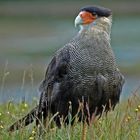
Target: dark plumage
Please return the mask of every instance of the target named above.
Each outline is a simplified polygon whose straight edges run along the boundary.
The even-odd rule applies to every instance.
[[[97,115],[101,114],[103,110],[107,111],[110,109],[110,105],[113,109],[119,100],[120,95],[124,81],[123,75],[122,75],[117,67],[114,54],[111,48],[110,43],[111,17],[111,10],[105,8],[95,6],[85,7],[81,9],[82,13],[80,12],[75,21],[75,25],[80,26],[81,30],[77,35],[62,48],[56,52],[49,65],[46,72],[45,77],[41,84],[40,89],[41,94],[40,98],[39,105],[28,114],[22,119],[17,122],[11,126],[9,130],[18,129],[21,122],[25,121],[25,126],[32,122],[35,117],[37,126],[44,117],[44,121],[45,120],[49,112],[53,115],[58,112],[58,114],[54,119],[57,125],[57,126],[61,126],[60,119],[62,116],[67,124],[69,121],[67,116],[69,111],[69,107],[70,103],[72,108],[71,113],[73,118],[77,114],[80,121],[84,119],[89,120],[93,114]],[[78,112],[79,106],[79,102],[83,102],[83,111]],[[92,17],[91,13],[96,13],[97,17]]]
[[[105,16],[103,17],[109,17],[112,13],[112,11],[110,9],[99,6],[87,6],[82,8],[81,7],[80,11],[86,11],[99,16],[101,17]]]

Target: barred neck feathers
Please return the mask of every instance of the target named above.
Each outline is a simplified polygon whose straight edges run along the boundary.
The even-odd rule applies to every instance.
[[[80,29],[79,33],[86,32],[86,33],[101,34],[99,33],[104,34],[106,34],[109,38],[110,39],[111,28],[112,24],[112,17],[111,16],[109,17],[103,17],[99,18],[95,21],[90,24],[86,25],[80,25]]]

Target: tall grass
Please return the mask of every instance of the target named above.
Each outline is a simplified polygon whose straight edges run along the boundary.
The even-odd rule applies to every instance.
[[[35,104],[29,105],[28,103],[24,102],[18,104],[12,103],[14,102],[9,102],[0,106],[0,139],[3,140],[23,140],[27,139],[31,140],[38,139],[59,140],[138,140],[140,137],[140,97],[136,94],[135,94],[126,101],[123,101],[119,104],[116,107],[114,111],[110,111],[107,115],[103,113],[100,119],[96,118],[92,121],[90,125],[88,125],[85,123],[79,123],[76,121],[72,127],[70,124],[66,126],[62,123],[62,127],[61,129],[57,128],[55,124],[51,125],[52,119],[47,121],[50,126],[49,126],[45,129],[44,127],[42,135],[39,136],[38,128],[35,127],[35,124],[32,124],[25,128],[23,128],[19,130],[12,133],[7,132],[7,128],[8,128],[10,124],[14,122],[26,114]]]
[[[12,133],[7,131],[7,129],[11,124],[19,119],[29,112],[33,107],[37,105],[37,103],[34,99],[31,104],[30,104],[25,101],[20,102],[22,103],[15,103],[11,101],[8,102],[0,105],[0,140],[139,140],[140,136],[140,96],[136,93],[139,93],[140,89],[140,87],[139,87],[128,100],[124,100],[116,106],[115,110],[110,111],[107,115],[104,111],[100,119],[97,116],[96,119],[93,115],[93,118],[89,125],[85,123],[78,122],[77,118],[76,117],[75,122],[71,127],[71,123],[66,126],[63,122],[61,122],[62,126],[61,129],[57,127],[53,121],[54,116],[52,116],[46,120],[46,128],[42,128],[42,133],[40,133],[40,129],[36,127],[34,123],[24,128],[24,127],[17,131],[13,132]],[[3,76],[2,79],[1,92],[3,92],[3,90],[5,83],[6,78],[9,73],[7,69],[7,63],[6,63]],[[31,67],[29,75],[31,83],[31,88],[33,85],[34,80],[33,75],[33,71]],[[23,89],[25,83],[26,71],[24,71],[21,89]],[[71,117],[71,108],[68,116],[70,121],[74,118]]]

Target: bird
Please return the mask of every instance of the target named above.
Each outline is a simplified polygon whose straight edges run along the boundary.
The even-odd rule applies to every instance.
[[[24,117],[19,120],[9,127],[9,132],[20,128],[23,121],[25,126],[32,122],[36,119],[36,125],[39,125],[41,121],[46,119],[50,114],[55,115],[54,120],[57,126],[61,128],[61,118],[64,118],[64,123],[69,123],[69,119],[68,114],[71,113],[73,118],[77,114],[79,121],[83,121],[83,119],[88,122],[91,118],[93,114],[96,116],[101,115],[103,111],[107,112],[115,107],[119,101],[122,90],[125,80],[116,63],[116,59],[113,51],[111,47],[111,40],[112,12],[110,9],[99,6],[93,5],[89,5],[81,8],[78,15],[75,19],[75,26],[78,30],[77,34],[67,43],[55,53],[50,62],[48,66],[46,71],[45,76],[39,88],[40,94],[41,92],[39,103],[35,108]],[[79,107],[82,103],[83,108],[79,111]]]

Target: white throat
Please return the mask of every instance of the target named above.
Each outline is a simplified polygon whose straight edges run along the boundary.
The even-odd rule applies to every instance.
[[[96,22],[93,22],[89,24],[83,24],[79,25],[79,29],[80,27],[79,32],[85,31],[83,30],[88,30],[86,31],[90,30],[90,28],[95,26],[96,24]]]
[[[109,35],[110,35],[112,23],[112,19],[111,15],[110,17],[102,17],[98,18],[93,22],[89,24],[83,24],[83,21],[79,15],[78,15],[75,20],[75,27],[78,27],[79,29],[79,33],[81,33],[83,31],[91,31],[92,28],[92,31],[96,31],[95,30],[99,32],[105,32]]]

